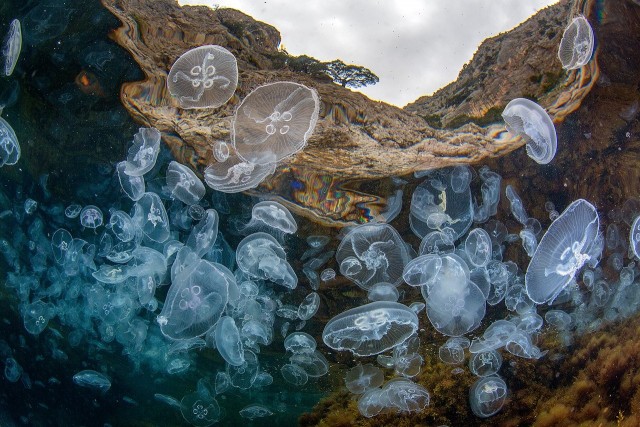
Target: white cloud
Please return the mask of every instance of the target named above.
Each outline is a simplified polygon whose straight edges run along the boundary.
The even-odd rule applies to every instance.
[[[429,94],[455,79],[463,64],[469,61],[479,44],[486,38],[511,29],[543,7],[557,2],[558,0],[318,0],[296,1],[292,0],[180,0],[180,4],[202,4],[236,8],[259,20],[275,26],[282,34],[282,43],[291,55],[305,54],[323,61],[338,59],[370,69],[381,78],[379,84],[360,90],[369,97],[402,106],[423,95]]]

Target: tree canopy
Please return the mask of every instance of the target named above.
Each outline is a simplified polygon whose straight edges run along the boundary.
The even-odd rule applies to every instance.
[[[327,63],[323,63],[326,67],[325,73],[331,77],[335,83],[337,83],[345,87],[358,88],[379,83],[379,78],[372,71],[364,67],[344,63],[344,62],[338,59]]]

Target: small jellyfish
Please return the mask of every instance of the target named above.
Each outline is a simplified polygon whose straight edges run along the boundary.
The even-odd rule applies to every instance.
[[[298,310],[298,317],[302,320],[308,320],[313,317],[316,313],[319,307],[320,303],[320,297],[316,292],[312,292],[306,296],[300,304]]]
[[[22,33],[20,21],[18,19],[14,19],[11,23],[7,34],[3,42],[2,53],[4,64],[3,71],[5,76],[11,76],[18,61],[22,45]]]
[[[495,350],[491,350],[473,353],[469,363],[469,368],[472,373],[477,376],[484,377],[496,374],[499,370],[502,364],[502,356]]]
[[[319,99],[315,90],[294,82],[277,82],[261,86],[254,90],[244,99],[235,112],[232,127],[232,141],[238,155],[247,162],[258,164],[273,163],[271,156],[275,156],[275,163],[299,151],[305,146],[315,127],[319,113]]]
[[[470,343],[468,338],[463,337],[451,337],[440,347],[438,353],[440,360],[449,365],[457,365],[463,363],[465,356],[465,349],[469,347]]]
[[[33,214],[36,211],[38,204],[35,200],[29,198],[25,200],[24,207],[25,213],[29,215]]]
[[[143,232],[148,238],[156,242],[161,243],[167,240],[170,234],[170,230],[169,221],[166,210],[160,198],[156,193],[147,192],[134,204],[132,218],[134,222]]]
[[[24,307],[22,315],[25,328],[28,332],[34,335],[38,335],[46,328],[49,321],[55,314],[55,309],[53,305],[49,303],[45,303],[42,301],[36,301]]]
[[[395,378],[386,383],[382,389],[382,394],[384,397],[384,404],[386,408],[400,412],[420,412],[430,404],[430,394],[424,387],[410,380],[403,378]]]
[[[320,278],[323,282],[327,282],[333,280],[336,276],[336,272],[332,268],[328,268],[323,270],[320,274]]]
[[[104,374],[97,372],[93,370],[84,370],[77,373],[73,376],[73,382],[78,385],[83,387],[92,388],[96,389],[104,393],[109,390],[111,386],[111,382]]]
[[[12,357],[9,357],[5,359],[4,377],[10,382],[14,383],[19,380],[23,373],[23,369],[19,363]]]
[[[310,335],[306,333],[302,332],[294,332],[286,337],[284,344],[285,350],[294,353],[308,352],[312,352],[316,350],[317,345],[315,339]]]
[[[224,316],[218,322],[215,327],[215,333],[216,347],[223,358],[229,365],[240,366],[245,362],[243,347],[240,337],[239,331],[232,317]]]
[[[205,187],[195,173],[186,166],[171,160],[166,173],[167,188],[171,198],[177,199],[188,205],[193,205],[202,199],[205,193]]]
[[[374,285],[369,289],[367,297],[370,301],[390,301],[394,302],[398,301],[399,297],[399,293],[396,287],[387,282],[381,282]]]
[[[103,224],[103,215],[101,210],[95,206],[91,205],[86,205],[79,214],[81,226],[88,228],[95,229]]]
[[[17,137],[12,127],[4,119],[0,117],[0,167],[7,165],[12,165],[16,164],[20,157],[21,153],[20,145],[19,145]]]
[[[156,128],[140,128],[138,132],[134,135],[134,139],[131,147],[129,148],[124,170],[124,173],[131,176],[142,176],[151,170],[155,165],[160,149],[161,134]]]
[[[474,383],[470,389],[469,394],[470,405],[473,413],[480,418],[486,418],[496,414],[502,407],[506,399],[507,391],[507,387],[504,380],[496,376],[489,376],[481,378]]]
[[[583,199],[579,199],[570,204],[560,216],[551,225],[540,241],[525,274],[525,283],[526,291],[531,300],[537,304],[541,304],[553,300],[574,278],[578,270],[587,262],[597,259],[602,249],[595,244],[599,229],[599,217],[595,207]]]
[[[630,244],[631,249],[636,258],[640,259],[640,216],[637,216],[634,220],[631,226],[629,238]]]
[[[308,382],[308,376],[304,369],[299,366],[295,364],[287,364],[281,367],[281,373],[284,379],[289,383],[295,386],[302,386]]]
[[[68,206],[67,206],[65,210],[65,215],[67,218],[74,219],[78,217],[82,209],[82,206],[78,204],[72,204]]]
[[[278,202],[272,201],[262,201],[253,206],[252,211],[251,221],[239,230],[241,234],[248,234],[260,231],[266,232],[281,240],[285,234],[295,234],[298,227],[295,220],[287,208]]]
[[[225,162],[229,158],[230,152],[228,144],[223,141],[219,140],[214,143],[213,148],[213,155],[215,159],[219,162]]]
[[[235,193],[244,191],[258,186],[267,177],[275,172],[276,162],[275,154],[269,153],[264,155],[270,160],[262,164],[255,164],[244,160],[235,155],[229,156],[227,160],[223,162],[218,162],[210,165],[205,169],[204,174],[205,183],[214,190],[226,193]]]
[[[270,416],[274,414],[270,409],[263,405],[257,404],[252,404],[246,406],[239,411],[240,416],[247,419],[252,420],[259,418],[262,418]]]
[[[291,363],[299,366],[306,372],[309,377],[317,378],[326,375],[328,372],[328,362],[324,356],[318,350],[311,352],[306,352],[294,353],[289,359]]]
[[[122,190],[131,200],[138,201],[142,197],[145,192],[145,183],[142,176],[134,176],[128,175],[125,171],[127,163],[125,160],[117,164],[116,171]]]
[[[450,184],[453,191],[457,193],[461,193],[465,191],[469,186],[472,178],[471,171],[469,166],[463,165],[459,165],[454,167],[450,178],[451,182]]]
[[[472,230],[466,238],[464,247],[469,261],[474,267],[483,267],[487,265],[491,259],[492,253],[492,243],[489,235],[483,228],[477,228]]]
[[[564,69],[569,70],[580,68],[589,62],[593,53],[594,45],[594,34],[590,24],[584,16],[578,16],[572,20],[565,30],[558,49],[558,57]]]
[[[346,388],[352,393],[357,394],[362,394],[368,390],[382,386],[384,379],[384,372],[371,364],[358,364],[347,372],[345,379]]]
[[[221,410],[219,405],[208,389],[204,380],[198,380],[197,391],[184,396],[180,402],[180,410],[184,419],[192,425],[199,427],[205,427],[217,423],[221,417]]]
[[[557,148],[557,137],[555,128],[552,120],[545,110],[541,106],[530,100],[525,98],[516,98],[509,102],[503,111],[502,115],[508,131],[515,136],[520,136],[526,141],[526,151],[528,156],[540,164],[548,164],[554,158]]]
[[[178,99],[181,108],[187,109],[208,108],[216,108],[226,103],[233,95],[236,89],[238,81],[238,68],[235,56],[225,48],[217,45],[205,45],[190,50],[181,55],[172,66],[167,79],[167,86],[171,94]]]

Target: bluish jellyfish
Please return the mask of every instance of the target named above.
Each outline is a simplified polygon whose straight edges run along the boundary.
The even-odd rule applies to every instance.
[[[298,317],[302,320],[309,320],[315,315],[318,310],[320,303],[320,297],[316,292],[312,292],[306,296],[300,304],[298,310]]]
[[[502,364],[502,356],[495,350],[490,350],[474,353],[473,353],[469,362],[469,368],[472,373],[477,376],[484,377],[497,374]]]
[[[281,373],[284,379],[289,383],[295,386],[300,386],[305,385],[308,381],[308,376],[304,369],[299,366],[295,364],[287,364],[282,366]]]
[[[343,239],[336,252],[336,258],[340,266],[340,271],[344,276],[353,281],[367,291],[374,283],[385,282],[397,285],[401,282],[404,267],[410,259],[410,255],[404,241],[393,227],[387,224],[363,224],[352,229]]]
[[[453,252],[455,250],[455,246],[451,236],[441,231],[434,231],[427,234],[422,238],[419,250],[419,255],[434,254],[441,254]]]
[[[315,339],[310,335],[306,333],[302,332],[294,332],[289,335],[285,338],[284,343],[285,350],[294,353],[308,352],[312,352],[316,350],[317,345]]]
[[[465,244],[464,248],[470,263],[475,267],[483,267],[487,265],[491,259],[492,253],[492,243],[489,234],[484,229],[476,228],[470,232],[465,240]]]
[[[394,410],[398,412],[420,412],[430,404],[430,394],[424,387],[410,380],[402,378],[394,378],[385,384],[382,389],[382,396],[384,396],[384,401],[386,409]]]
[[[347,372],[345,379],[345,385],[350,392],[356,394],[362,394],[368,390],[382,386],[384,379],[384,374],[382,370],[370,364],[358,364]]]
[[[198,390],[183,397],[180,403],[180,410],[184,419],[192,425],[199,427],[205,427],[217,423],[221,417],[221,411],[219,405],[208,389],[203,379],[198,381],[197,389]]]
[[[235,193],[244,191],[256,187],[267,177],[275,172],[276,162],[275,154],[267,153],[264,155],[270,160],[260,164],[256,164],[242,159],[236,155],[231,155],[223,162],[218,162],[210,165],[205,169],[204,174],[205,183],[214,190],[226,193]]]
[[[336,272],[332,268],[328,268],[321,271],[320,275],[320,279],[324,282],[328,282],[336,278]]]
[[[199,260],[178,275],[170,287],[162,310],[157,319],[163,334],[169,338],[177,340],[192,338],[204,335],[215,327],[225,308],[228,300],[228,286],[229,277],[221,271],[226,267],[203,260]]]
[[[564,31],[558,50],[558,57],[564,69],[570,70],[582,67],[589,62],[592,56],[594,47],[594,34],[590,24],[583,15],[574,18]]]
[[[273,236],[262,232],[258,232],[246,237],[238,244],[236,252],[236,260],[240,269],[251,276],[258,279],[266,279],[293,290],[297,285],[298,279],[293,269],[286,260],[286,255],[282,247]]]
[[[142,176],[151,170],[155,165],[160,149],[161,134],[156,128],[140,128],[138,132],[134,135],[134,139],[131,147],[129,148],[124,170],[124,173],[131,176]]]
[[[496,414],[502,407],[506,399],[507,391],[507,387],[504,380],[496,376],[489,376],[478,379],[471,387],[469,393],[469,400],[472,411],[477,417],[483,418],[487,418]]]
[[[225,48],[217,45],[205,45],[190,50],[181,55],[172,66],[167,78],[167,86],[171,94],[178,99],[181,108],[187,109],[208,108],[216,108],[226,103],[233,95],[236,89],[238,81],[238,68],[235,56]]]
[[[313,132],[319,115],[319,99],[315,90],[294,82],[277,82],[260,86],[247,95],[235,112],[232,127],[232,142],[237,153],[244,161],[262,165],[274,162],[272,155],[277,162],[301,150]]]
[[[7,165],[15,165],[20,158],[21,152],[17,137],[13,129],[6,120],[0,117],[0,167]]]
[[[459,165],[454,167],[451,173],[450,180],[450,185],[454,192],[459,193],[463,193],[469,186],[471,182],[472,178],[471,170],[469,166],[465,165]]]
[[[451,337],[441,346],[439,348],[438,354],[441,361],[450,365],[458,365],[464,362],[465,354],[465,350],[469,347],[470,343],[469,339],[464,337]]]
[[[636,258],[640,259],[640,216],[637,216],[633,221],[631,227],[629,236],[630,246],[632,251]]]
[[[390,301],[394,302],[398,301],[399,297],[399,293],[397,288],[391,284],[386,282],[382,282],[372,285],[368,291],[367,297],[369,301]]]
[[[11,76],[18,61],[22,45],[22,33],[20,21],[18,19],[14,19],[9,26],[9,30],[3,42],[2,53],[4,64],[3,71],[5,76]]]
[[[73,237],[66,229],[59,229],[54,232],[52,236],[51,243],[53,253],[55,261],[59,264],[62,264],[65,258],[67,251],[71,248]]]
[[[171,197],[179,200],[188,205],[193,205],[199,202],[205,194],[205,187],[197,176],[190,168],[172,160],[169,164],[166,174],[167,189]]]
[[[126,160],[117,164],[116,171],[122,190],[132,201],[137,201],[145,194],[145,183],[142,176],[134,176],[128,175],[125,171],[127,164]]]
[[[269,233],[281,241],[285,234],[295,234],[298,228],[297,223],[287,208],[278,202],[272,201],[264,201],[258,203],[253,206],[251,220],[238,231],[242,234],[248,234],[261,231]]]
[[[217,213],[214,209],[206,209],[204,218],[193,227],[186,242],[186,246],[192,249],[197,256],[201,257],[208,253],[216,241],[218,234],[219,217]]]
[[[259,362],[255,353],[245,349],[244,352],[244,363],[238,366],[227,364],[226,371],[229,376],[231,384],[235,387],[244,390],[248,390],[253,384],[259,371]]]
[[[228,159],[230,154],[230,150],[228,145],[225,141],[217,140],[213,145],[213,155],[217,162],[224,162]]]
[[[84,370],[77,373],[73,376],[73,382],[78,385],[84,387],[88,388],[92,388],[104,393],[111,387],[111,383],[109,379],[103,374],[93,370]]]
[[[81,225],[86,228],[95,229],[103,224],[103,215],[101,210],[97,207],[93,205],[86,205],[82,210],[79,215]]]
[[[323,376],[328,373],[328,362],[324,356],[317,350],[315,351],[300,352],[292,354],[289,358],[290,362],[302,368],[306,372],[309,377],[313,377],[315,378]]]
[[[240,366],[245,362],[243,346],[240,337],[239,331],[234,321],[231,317],[225,316],[220,319],[215,327],[216,347],[223,358],[229,365]]]
[[[44,302],[39,300],[25,306],[21,309],[23,318],[23,322],[26,330],[33,335],[37,335],[46,329],[48,323],[55,315],[56,310],[53,304]]]
[[[38,204],[35,200],[29,198],[25,200],[24,206],[24,210],[27,215],[31,215],[32,214],[37,210]]]
[[[19,380],[23,373],[23,369],[19,363],[12,357],[9,357],[5,359],[4,375],[6,379],[10,382],[15,383]]]
[[[379,354],[400,344],[416,332],[418,327],[418,319],[414,312],[402,304],[394,302],[378,301],[348,310],[334,317],[326,324],[322,334],[324,343],[332,349],[341,351],[348,350],[357,355],[364,356]]]
[[[262,418],[270,416],[274,414],[270,409],[263,405],[259,404],[252,404],[246,406],[239,411],[240,416],[247,419],[252,420],[259,418]]]
[[[557,148],[557,137],[555,128],[553,122],[548,114],[541,106],[530,100],[525,98],[516,98],[509,102],[503,111],[502,115],[508,131],[515,136],[521,136],[526,143],[526,151],[528,156],[540,164],[548,164],[554,158]]]
[[[65,215],[67,218],[74,219],[78,217],[82,209],[82,206],[78,204],[71,204],[65,208]]]
[[[525,275],[526,292],[533,302],[540,304],[553,300],[574,278],[579,269],[587,262],[596,260],[601,253],[593,253],[595,241],[599,231],[599,217],[595,207],[583,199],[579,199],[569,205],[556,221],[552,223],[540,242],[532,258]]]
[[[134,222],[143,232],[148,238],[156,242],[161,243],[168,239],[170,232],[169,220],[164,206],[159,196],[155,193],[147,192],[136,202],[133,208],[133,213],[132,218]]]
[[[130,216],[126,213],[119,210],[114,210],[111,214],[109,222],[106,226],[120,242],[128,242],[134,239],[136,235],[136,230]]]
[[[544,317],[546,322],[561,331],[567,330],[573,322],[570,315],[564,311],[560,310],[551,310],[546,313]]]
[[[383,392],[381,388],[372,388],[363,393],[358,400],[358,409],[360,414],[366,418],[370,418],[375,416],[379,414],[385,407],[385,400],[383,396]]]

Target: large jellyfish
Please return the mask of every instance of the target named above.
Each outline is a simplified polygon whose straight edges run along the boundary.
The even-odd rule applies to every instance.
[[[528,156],[540,164],[547,164],[554,158],[557,148],[557,136],[553,122],[547,113],[541,106],[530,100],[525,98],[516,98],[509,102],[503,111],[502,115],[508,131],[514,135],[520,136],[526,141],[526,151]]]
[[[590,24],[584,16],[579,16],[574,18],[564,31],[558,50],[558,57],[561,62],[564,69],[570,70],[582,67],[588,63],[592,55],[594,47],[594,34]]]
[[[276,162],[301,150],[314,130],[319,114],[319,99],[315,90],[294,82],[277,82],[258,87],[247,96],[242,102],[235,113],[233,121],[233,144],[239,156],[246,161],[256,164],[264,164],[273,162],[270,156],[275,155]]]
[[[238,71],[236,57],[225,48],[215,45],[206,45],[189,50],[177,59],[171,68],[167,80],[167,86],[171,94],[178,98],[181,107],[185,109],[208,108],[216,108],[226,103],[233,95],[236,89],[238,81]]]
[[[595,262],[601,253],[595,244],[599,230],[599,217],[595,207],[583,199],[579,199],[570,204],[560,216],[552,223],[540,242],[532,258],[525,275],[525,284],[527,293],[533,302],[540,304],[551,301],[573,280],[576,273],[586,262]]]
[[[235,155],[230,155],[225,161],[212,164],[205,169],[204,174],[205,183],[211,188],[218,191],[226,193],[235,193],[244,191],[256,187],[268,176],[275,172],[276,162],[275,154],[269,153],[265,154],[269,161],[262,164],[256,164],[244,160]]]
[[[21,152],[17,137],[12,127],[4,119],[0,117],[0,167],[6,165],[15,165],[20,158]]]

